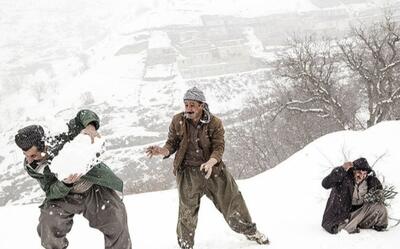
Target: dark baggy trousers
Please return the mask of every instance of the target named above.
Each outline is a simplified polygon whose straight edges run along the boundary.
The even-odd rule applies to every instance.
[[[199,167],[185,167],[177,176],[177,182],[179,194],[179,211],[177,229],[178,243],[181,248],[188,249],[193,248],[195,231],[197,224],[201,198],[204,194],[213,202],[216,207],[223,215],[229,226],[236,232],[246,235],[253,235],[256,231],[256,224],[252,222],[248,209],[235,181],[229,172],[225,169],[222,170],[219,176],[212,176],[205,180],[204,173],[199,170]]]
[[[365,203],[362,207],[355,211],[351,213],[351,217],[348,223],[342,225],[343,228],[350,233],[352,233],[358,228],[367,229],[372,228],[375,226],[386,228],[388,224],[388,215],[387,210],[384,204],[378,203]]]
[[[65,198],[61,199],[48,201],[41,209],[41,214],[39,218],[39,224],[37,228],[41,241],[42,246],[47,249],[65,249],[68,245],[68,241],[66,237],[67,233],[71,230],[73,223],[73,218],[75,214],[82,214],[89,222],[90,227],[96,228],[104,234],[105,244],[105,249],[131,249],[131,242],[127,222],[127,216],[124,204],[115,191],[105,187],[93,185],[89,190],[81,194],[68,194]]]

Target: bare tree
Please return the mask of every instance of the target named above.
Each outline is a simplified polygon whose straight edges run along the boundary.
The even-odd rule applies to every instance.
[[[277,59],[274,64],[277,77],[272,85],[268,83],[268,91],[263,95],[248,103],[248,107],[238,116],[244,119],[228,132],[235,142],[232,146],[230,156],[238,176],[249,176],[274,166],[320,136],[337,130],[365,128],[384,120],[399,118],[400,112],[399,104],[400,92],[400,60],[398,46],[400,38],[399,28],[390,16],[386,16],[384,21],[367,28],[361,26],[352,29],[348,37],[340,40],[330,39],[320,39],[316,37],[310,36],[303,39],[293,38],[285,48],[277,54]],[[367,114],[366,118],[360,120],[357,114]]]
[[[363,86],[363,92],[366,96],[369,116],[367,123],[368,127],[384,120],[390,120],[396,118],[397,112],[395,106],[398,106],[400,95],[400,81],[399,77],[400,59],[400,48],[399,44],[400,38],[400,32],[399,25],[395,22],[390,14],[386,14],[383,21],[372,25],[368,27],[361,25],[352,28],[350,35],[347,39],[339,42],[338,45],[342,53],[343,60],[349,69],[353,72],[357,79]]]
[[[228,140],[232,142],[227,146],[227,157],[230,161],[229,164],[234,175],[239,178],[252,176],[271,168],[278,164],[303,147],[324,134],[342,129],[343,128],[331,119],[320,118],[312,113],[303,113],[293,112],[287,109],[282,110],[279,116],[275,116],[274,112],[277,102],[283,102],[284,95],[281,95],[280,87],[270,91],[270,95],[266,95],[249,100],[247,105],[238,116],[241,120],[236,122],[236,125],[227,128]]]
[[[324,39],[318,40],[311,36],[304,39],[293,38],[289,43],[288,48],[283,52],[278,55],[278,59],[276,64],[277,74],[291,86],[286,88],[287,100],[283,102],[277,112],[277,115],[284,109],[299,113],[311,113],[322,118],[328,118],[332,119],[345,129],[354,127],[351,116],[346,113],[343,106],[343,96],[345,96],[345,88],[339,84],[341,78],[340,69],[341,63],[338,59],[337,52],[329,39]]]

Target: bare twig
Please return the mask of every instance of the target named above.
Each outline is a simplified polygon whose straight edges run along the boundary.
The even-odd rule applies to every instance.
[[[374,162],[371,166],[373,168],[377,162],[383,158],[387,153],[387,150],[386,152],[379,156]]]

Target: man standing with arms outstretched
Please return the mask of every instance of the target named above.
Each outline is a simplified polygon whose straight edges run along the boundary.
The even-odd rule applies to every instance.
[[[249,239],[261,244],[269,244],[267,237],[258,231],[250,216],[248,209],[235,181],[226,168],[222,160],[225,145],[224,138],[224,129],[221,120],[210,112],[203,92],[194,86],[185,93],[184,98],[185,111],[174,116],[170,125],[167,140],[163,147],[155,146],[148,147],[146,151],[149,157],[161,155],[167,158],[176,152],[174,162],[174,173],[177,177],[177,183],[179,194],[179,214],[177,228],[178,245],[183,249],[192,249],[194,244],[194,238],[201,198],[205,194],[222,214],[233,231],[244,234]]]

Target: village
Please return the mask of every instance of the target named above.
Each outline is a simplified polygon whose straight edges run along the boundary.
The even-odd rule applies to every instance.
[[[210,15],[201,16],[202,26],[177,25],[149,30],[148,41],[143,42],[143,36],[137,46],[147,50],[143,79],[148,81],[172,79],[178,75],[185,79],[190,79],[251,71],[262,68],[266,68],[274,53],[286,43],[289,38],[297,36],[316,35],[339,38],[347,33],[351,22],[355,20],[367,23],[373,22],[375,17],[381,14],[382,10],[376,9],[368,9],[355,13],[342,9],[327,9],[302,13],[289,13],[249,18],[228,16]],[[395,7],[400,9],[400,3]]]

